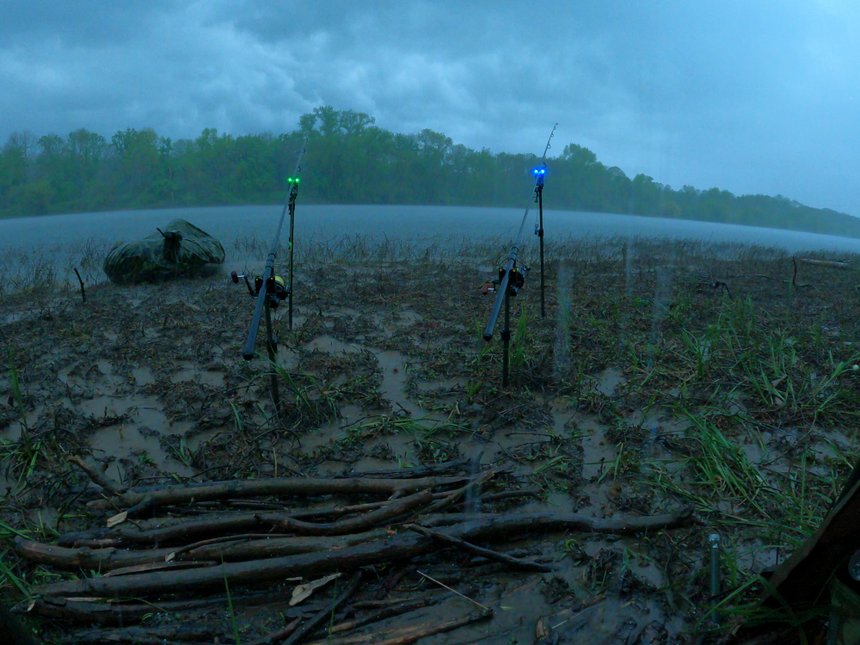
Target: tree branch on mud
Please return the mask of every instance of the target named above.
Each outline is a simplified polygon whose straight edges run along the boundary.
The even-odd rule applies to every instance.
[[[49,596],[94,596],[112,598],[127,596],[150,596],[180,590],[200,590],[220,587],[226,579],[230,585],[258,584],[295,576],[318,575],[386,562],[400,561],[433,551],[437,544],[435,540],[421,536],[399,533],[383,539],[378,539],[337,550],[228,563],[202,568],[166,572],[158,571],[112,577],[99,577],[41,585],[34,588],[33,593]],[[690,520],[689,510],[680,513],[615,519],[599,519],[576,514],[532,513],[514,513],[507,515],[475,515],[446,529],[448,535],[464,540],[502,541],[533,532],[556,530],[576,530],[605,533],[631,534],[683,526]]]

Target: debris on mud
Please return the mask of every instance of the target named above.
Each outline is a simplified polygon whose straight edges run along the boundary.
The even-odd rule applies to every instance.
[[[275,319],[280,341],[277,362],[241,360],[240,349],[251,307],[224,276],[127,286],[89,285],[85,303],[74,288],[31,289],[4,297],[0,316],[5,368],[0,376],[0,593],[43,642],[425,642],[580,642],[587,637],[608,642],[687,642],[698,636],[720,638],[748,619],[760,597],[762,581],[815,531],[855,461],[860,397],[860,313],[856,293],[856,259],[818,255],[798,264],[779,251],[665,242],[610,240],[600,244],[572,241],[551,249],[546,295],[549,317],[541,319],[537,289],[523,288],[512,308],[511,388],[500,385],[500,347],[480,340],[489,301],[480,292],[497,258],[478,246],[448,256],[444,295],[423,283],[436,260],[412,249],[362,243],[310,250],[297,263],[295,328]],[[718,590],[713,593],[707,536],[720,534]],[[782,629],[795,619],[775,609],[765,618]],[[273,407],[269,389],[273,373],[280,388],[282,407]],[[311,593],[290,605],[296,587]],[[820,632],[827,618],[809,618]]]

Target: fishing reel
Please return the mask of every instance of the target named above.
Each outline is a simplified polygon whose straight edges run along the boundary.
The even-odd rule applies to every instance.
[[[268,280],[266,286],[266,295],[267,301],[270,307],[275,308],[284,300],[289,296],[289,290],[286,286],[284,278],[273,274]],[[251,297],[258,297],[264,281],[262,277],[258,275],[254,277],[253,285],[246,274],[239,274],[235,271],[231,271],[231,279],[234,284],[238,284],[240,279],[244,280],[246,286]]]
[[[508,295],[516,296],[519,290],[524,286],[526,275],[529,269],[528,267],[517,268],[515,265],[511,270],[510,278],[508,282]],[[483,295],[488,295],[496,292],[505,275],[505,271],[504,267],[500,267],[498,271],[498,278],[491,281],[488,280],[483,283],[481,289]]]

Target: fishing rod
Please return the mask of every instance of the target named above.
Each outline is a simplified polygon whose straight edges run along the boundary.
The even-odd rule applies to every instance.
[[[546,157],[558,123],[552,128],[539,164],[533,171],[535,178],[533,193],[528,202],[513,246],[503,266],[499,268],[498,279],[495,283],[496,298],[488,321],[483,333],[484,341],[492,340],[495,327],[503,306],[505,311],[504,327],[501,332],[503,344],[503,386],[507,386],[509,379],[509,348],[511,335],[510,328],[510,297],[515,296],[524,285],[528,267],[517,267],[522,234],[533,202],[538,201],[540,214],[540,227],[538,231],[540,242],[542,315],[545,315],[544,306],[544,267],[543,238],[542,196],[546,171]]]
[[[232,272],[230,277],[235,284],[242,278],[251,296],[256,298],[256,305],[249,329],[247,339],[242,350],[242,355],[245,360],[250,360],[254,357],[257,337],[261,320],[265,318],[268,354],[270,361],[274,362],[277,349],[277,341],[273,333],[271,314],[271,310],[277,308],[284,299],[288,300],[288,326],[292,331],[293,317],[293,276],[295,208],[300,182],[301,166],[306,149],[307,139],[305,139],[298,154],[294,170],[287,180],[289,189],[277,227],[273,243],[267,257],[263,275],[255,277],[253,286],[246,275]],[[289,254],[288,267],[288,282],[275,272],[275,261],[282,229],[287,213],[290,217],[288,250]],[[279,408],[279,399],[276,374],[272,374],[272,394],[275,406]]]

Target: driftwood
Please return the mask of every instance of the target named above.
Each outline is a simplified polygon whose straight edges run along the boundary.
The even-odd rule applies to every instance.
[[[71,548],[45,544],[17,537],[14,543],[17,553],[30,560],[68,570],[88,569],[104,572],[118,568],[174,559],[181,560],[209,560],[229,562],[341,549],[348,546],[384,537],[387,533],[382,528],[370,531],[343,536],[321,537],[233,536],[199,542],[181,547],[138,550],[127,550],[115,548],[93,549],[86,547]]]
[[[163,562],[172,549],[151,549],[144,551],[132,551],[109,547],[98,549],[92,549],[88,547],[71,548],[45,544],[19,537],[15,537],[14,544],[16,551],[22,556],[34,562],[53,565],[59,568],[72,570],[83,569],[103,572],[122,567],[161,561]]]
[[[542,512],[495,514],[473,514],[463,513],[430,515],[422,518],[422,526],[447,526],[446,533],[465,539],[502,540],[509,538],[518,537],[531,531],[565,530],[617,534],[633,534],[646,531],[674,528],[690,524],[692,511],[689,507],[675,513],[646,516],[628,516],[603,519],[577,513]]]
[[[252,529],[271,529],[279,532],[306,535],[331,536],[363,531],[386,523],[432,501],[433,494],[429,489],[392,501],[367,513],[349,519],[326,523],[314,523],[296,519],[287,513],[237,512],[214,517],[206,515],[189,520],[183,520],[148,529],[126,524],[113,528],[105,537],[116,538],[122,543],[145,544],[164,544],[196,538],[202,535],[215,535]]]
[[[97,548],[50,545],[17,537],[14,542],[15,549],[22,556],[32,561],[68,570],[92,570],[104,572],[119,568],[164,561],[169,558],[180,560],[206,560],[224,562],[259,559],[338,549],[386,536],[383,529],[376,529],[343,536],[319,537],[286,537],[268,534],[233,535],[204,540],[181,546],[140,550],[128,550],[111,546]],[[537,494],[532,488],[519,491],[507,491],[481,497],[485,501]],[[379,507],[384,502],[347,507],[321,512],[338,513]],[[194,519],[188,523],[216,527],[222,516],[209,519]],[[61,535],[61,543],[72,544],[79,542],[84,533]],[[235,528],[241,524],[236,514],[229,519],[219,529]],[[464,516],[456,514],[444,516],[449,524],[462,520]],[[105,529],[97,529],[98,536],[118,532],[116,527],[110,532]],[[435,493],[432,498],[449,497],[449,493]],[[193,535],[195,531],[185,528],[186,535]],[[116,544],[120,540],[112,539],[109,544]],[[149,526],[147,522],[141,522],[139,526]],[[146,540],[130,540],[142,543]],[[257,518],[261,514],[250,514]]]
[[[333,494],[348,495],[362,495],[367,494],[390,495],[464,483],[470,479],[465,476],[375,479],[371,478],[346,478],[340,479],[318,478],[276,478],[257,480],[235,480],[143,491],[129,491],[113,497],[91,501],[87,505],[90,509],[97,510],[117,509],[121,507],[140,507],[153,508],[173,504],[183,504],[197,501],[223,499],[232,497],[281,496],[297,495],[312,496]]]
[[[100,597],[150,596],[166,592],[220,588],[226,580],[231,586],[260,584],[295,576],[318,575],[380,563],[407,559],[434,550],[436,540],[411,534],[398,534],[333,551],[327,551],[241,562],[229,562],[204,568],[109,577],[99,577],[42,585],[33,589],[34,594],[76,596],[94,595]],[[533,513],[514,513],[507,515],[472,515],[467,521],[446,527],[445,534],[465,540],[503,541],[535,531],[562,530],[582,530],[595,532],[629,534],[681,526],[689,521],[689,511],[677,514],[613,519],[599,519],[577,514]]]
[[[130,596],[150,596],[173,591],[185,590],[189,591],[221,588],[227,580],[230,586],[262,584],[289,577],[302,576],[307,574],[320,575],[346,569],[352,569],[382,562],[399,560],[430,551],[430,540],[416,536],[396,536],[389,539],[379,540],[331,552],[320,552],[239,562],[226,563],[202,569],[186,570],[168,573],[158,572],[112,577],[99,577],[50,584],[37,587],[33,591],[39,594],[77,596],[94,595],[100,597],[116,598]]]

